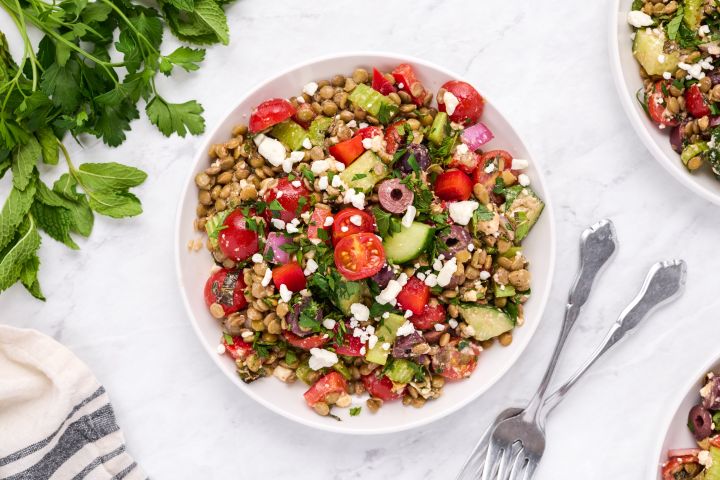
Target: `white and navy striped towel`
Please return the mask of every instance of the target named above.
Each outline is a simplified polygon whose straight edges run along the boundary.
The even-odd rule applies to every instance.
[[[0,479],[7,480],[54,480],[147,479],[146,475],[127,452],[123,435],[116,423],[114,412],[107,394],[89,369],[70,351],[51,338],[36,331],[0,325]]]

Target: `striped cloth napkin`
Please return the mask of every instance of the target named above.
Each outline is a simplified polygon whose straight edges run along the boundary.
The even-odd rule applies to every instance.
[[[0,325],[0,479],[7,480],[123,479],[130,480],[146,479],[147,476],[127,452],[123,435],[118,426],[107,394],[87,366],[66,348],[51,338],[36,331]]]

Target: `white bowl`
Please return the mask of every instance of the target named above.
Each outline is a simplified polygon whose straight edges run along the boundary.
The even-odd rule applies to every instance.
[[[207,352],[223,373],[245,393],[266,407],[288,418],[312,427],[331,431],[358,434],[373,434],[393,432],[420,426],[439,419],[469,403],[491,387],[508,371],[527,346],[540,321],[550,291],[555,261],[555,231],[552,204],[540,170],[531,160],[528,172],[532,186],[546,203],[545,211],[524,244],[524,252],[530,260],[533,277],[533,296],[526,305],[526,324],[515,330],[513,344],[506,348],[493,348],[482,354],[473,377],[463,381],[446,385],[443,396],[419,409],[403,407],[399,402],[387,404],[375,415],[365,413],[349,418],[347,409],[335,409],[342,418],[341,422],[319,416],[307,407],[302,396],[306,386],[301,382],[288,386],[273,378],[262,379],[248,385],[240,381],[230,358],[215,353],[221,334],[218,322],[211,317],[203,300],[203,288],[213,263],[207,251],[188,252],[188,241],[198,238],[199,234],[192,229],[198,195],[193,177],[208,166],[207,152],[211,144],[227,141],[234,125],[247,122],[247,114],[260,102],[273,97],[288,97],[298,94],[307,82],[329,78],[336,73],[349,74],[358,66],[375,67],[387,72],[400,63],[407,62],[413,65],[419,78],[429,90],[436,91],[446,80],[461,78],[440,67],[421,60],[393,54],[367,53],[351,53],[312,60],[292,68],[272,78],[246,93],[238,93],[236,98],[228,98],[228,104],[235,105],[222,122],[206,135],[206,141],[198,151],[189,173],[177,216],[176,243],[176,267],[183,300],[194,328]],[[514,129],[489,101],[486,105],[483,121],[496,135],[487,148],[504,148],[518,158],[533,159]],[[363,405],[364,401],[355,398],[354,404]],[[482,93],[482,85],[474,84]]]
[[[657,161],[677,180],[692,191],[707,200],[720,205],[720,181],[716,180],[710,169],[705,166],[699,171],[691,173],[684,167],[678,154],[671,148],[669,140],[669,129],[661,130],[650,120],[636,98],[636,93],[643,87],[638,64],[632,54],[632,40],[630,36],[633,30],[627,21],[627,13],[631,10],[632,0],[614,0],[611,5],[609,28],[609,52],[614,81],[623,107],[636,133]]]
[[[720,372],[720,358],[716,358],[703,366],[703,368],[690,377],[687,384],[679,390],[680,394],[673,404],[675,408],[670,410],[670,414],[659,424],[665,433],[664,437],[659,435],[659,440],[650,458],[652,463],[648,466],[648,473],[647,478],[654,478],[661,480],[660,467],[667,459],[667,452],[673,449],[696,448],[697,444],[687,425],[690,409],[701,401],[699,392],[706,380],[707,372]]]

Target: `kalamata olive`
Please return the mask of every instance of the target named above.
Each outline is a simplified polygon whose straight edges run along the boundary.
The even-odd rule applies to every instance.
[[[416,330],[411,334],[406,336],[398,337],[397,338],[393,346],[392,355],[396,358],[408,358],[412,356],[412,348],[419,344],[424,343],[424,338]]]
[[[705,409],[712,410],[720,410],[720,377],[714,377],[707,381],[710,385],[708,389],[708,394],[704,397],[702,405]]]
[[[414,171],[409,161],[410,157],[414,156],[415,161],[420,170],[424,170],[428,168],[430,164],[430,156],[427,147],[421,144],[416,144],[412,143],[407,146],[407,150],[400,161],[400,170],[405,173],[410,173]]]
[[[299,319],[301,311],[308,307],[310,303],[310,298],[306,296],[303,300],[295,304],[292,309],[287,315],[286,320],[293,333],[301,337],[309,336],[313,331],[304,329],[299,324]],[[323,318],[323,313],[321,308],[318,308],[316,316],[316,321],[321,322]]]
[[[700,441],[711,435],[712,431],[712,418],[709,411],[701,405],[696,405],[689,411],[688,424],[696,440]]]
[[[390,179],[381,183],[378,190],[379,201],[382,207],[389,212],[394,213],[402,213],[406,211],[409,205],[411,205],[414,199],[414,194],[408,187],[403,184],[400,179]]]
[[[449,232],[441,235],[440,239],[444,242],[447,247],[445,255],[446,258],[452,258],[459,252],[466,249],[472,239],[470,234],[467,229],[459,225],[452,225]]]
[[[443,333],[442,331],[432,330],[427,331],[423,332],[423,336],[426,342],[429,343],[437,343],[440,337]]]
[[[676,153],[681,153],[683,148],[683,125],[679,125],[672,128],[669,138],[671,146]]]
[[[720,73],[713,72],[710,76],[711,82],[713,86],[719,83],[720,83]]]
[[[384,289],[388,284],[390,280],[394,278],[394,273],[392,269],[386,264],[381,270],[370,278],[377,283],[379,287]]]

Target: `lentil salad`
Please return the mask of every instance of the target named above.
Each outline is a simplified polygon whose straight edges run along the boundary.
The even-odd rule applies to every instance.
[[[208,246],[217,264],[206,284],[205,298],[212,315],[222,322],[224,332],[218,352],[232,356],[245,383],[270,375],[288,383],[300,380],[310,385],[304,399],[319,414],[328,415],[332,407],[349,407],[352,394],[370,393],[367,408],[373,412],[386,401],[398,400],[418,407],[441,394],[445,381],[463,379],[473,372],[480,352],[495,342],[509,346],[514,326],[523,324],[523,304],[530,295],[530,274],[520,246],[542,211],[543,203],[533,192],[523,171],[528,163],[503,150],[482,151],[493,134],[480,121],[485,100],[467,82],[449,81],[438,91],[437,106],[410,66],[404,63],[388,74],[358,68],[349,76],[337,75],[329,80],[308,83],[295,98],[267,100],[254,109],[247,125],[237,125],[230,140],[209,149],[211,165],[195,178],[199,189],[196,228],[208,232]]]

